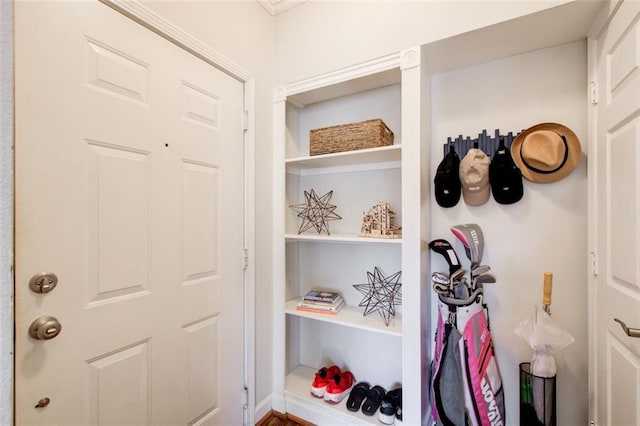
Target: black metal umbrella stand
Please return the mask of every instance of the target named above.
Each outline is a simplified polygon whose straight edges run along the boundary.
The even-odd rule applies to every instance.
[[[556,426],[556,376],[550,377],[543,377],[537,376],[531,373],[531,363],[525,362],[519,364],[520,380],[520,426]]]

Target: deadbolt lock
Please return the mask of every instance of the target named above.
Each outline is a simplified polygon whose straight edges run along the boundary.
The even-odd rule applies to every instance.
[[[47,340],[52,339],[57,336],[60,332],[62,327],[59,321],[55,317],[49,316],[44,316],[34,320],[29,329],[29,335],[33,338],[39,340]]]
[[[33,292],[38,293],[47,293],[53,290],[56,286],[58,282],[58,279],[56,275],[52,273],[46,273],[42,272],[34,275],[29,282],[29,287]]]

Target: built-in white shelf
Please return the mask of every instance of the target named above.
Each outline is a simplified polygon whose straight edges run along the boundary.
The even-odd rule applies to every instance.
[[[396,316],[391,318],[389,326],[386,326],[382,317],[377,313],[373,313],[367,316],[363,316],[363,308],[347,305],[334,315],[330,314],[322,314],[302,311],[298,311],[296,308],[301,299],[297,298],[286,301],[285,310],[286,314],[349,327],[400,337],[402,336],[402,322],[399,313],[401,307],[397,306],[397,312]]]
[[[287,173],[304,175],[305,174],[335,173],[341,169],[349,171],[356,167],[358,170],[373,169],[399,168],[401,159],[402,147],[401,143],[383,147],[365,149],[345,152],[293,158],[285,160],[285,164]]]
[[[378,245],[378,244],[385,245],[402,245],[402,238],[379,238],[361,237],[356,234],[333,234],[329,235],[323,234],[285,234],[285,242],[306,241],[334,243],[352,243]]]
[[[430,175],[426,162],[428,128],[422,124],[428,102],[421,96],[428,85],[422,70],[425,63],[421,47],[415,47],[357,65],[278,88],[274,92],[274,131],[279,141],[274,156],[274,214],[279,218],[275,223],[274,265],[275,301],[276,317],[274,340],[276,365],[274,369],[275,409],[286,411],[318,424],[380,424],[377,418],[349,412],[344,404],[331,405],[310,395],[309,388],[315,373],[324,359],[339,359],[345,365],[357,365],[360,375],[378,383],[396,383],[406,390],[404,416],[408,424],[421,424],[421,409],[426,403],[427,392],[423,389],[425,360],[420,349],[422,332],[428,313],[424,306],[423,287],[419,283],[425,274],[425,264],[421,260],[426,250],[420,240],[429,240],[426,228],[424,177]],[[335,315],[313,313],[295,310],[300,298],[308,290],[306,284],[325,274],[353,273],[353,265],[363,270],[375,260],[402,271],[403,280],[408,283],[402,292],[403,302],[387,327],[377,311],[365,317],[355,299]],[[362,119],[357,117],[362,109],[370,117],[382,118],[396,130],[394,144],[389,146],[310,156],[308,129]],[[298,235],[295,214],[285,207],[302,201],[302,190],[319,186],[339,190],[344,215],[349,214],[350,223],[342,222],[345,233],[318,234],[311,231]],[[401,212],[402,237],[393,239],[359,237],[359,224],[353,217],[381,199],[385,199]],[[316,270],[317,262],[327,258],[331,259],[328,269]],[[362,353],[362,346],[380,340],[372,352]],[[337,283],[339,292],[350,288],[349,281]],[[355,256],[344,256],[352,247]],[[323,339],[313,339],[314,333],[322,335]],[[331,346],[323,345],[331,337]],[[379,369],[380,362],[389,368]]]
[[[328,415],[337,421],[346,424],[382,425],[378,420],[377,411],[374,416],[366,416],[361,411],[353,412],[347,410],[346,403],[348,396],[337,404],[330,404],[325,402],[322,398],[318,398],[312,395],[310,391],[310,386],[313,381],[316,369],[306,366],[300,365],[287,375],[285,381],[285,393],[287,396],[288,409],[294,414],[299,410],[303,410],[306,412],[321,412],[324,416]]]

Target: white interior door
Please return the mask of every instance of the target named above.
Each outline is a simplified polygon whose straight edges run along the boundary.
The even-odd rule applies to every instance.
[[[640,1],[628,0],[622,3],[606,27],[593,42],[593,51],[596,56],[599,97],[595,115],[597,130],[593,163],[596,183],[593,194],[595,209],[591,220],[596,226],[594,238],[598,262],[598,274],[595,280],[594,305],[596,309],[594,320],[595,341],[593,354],[596,368],[594,380],[595,389],[595,420],[598,425],[625,426],[640,426],[640,338],[629,337],[614,319],[619,319],[632,328],[640,328],[640,90]]]
[[[241,424],[243,376],[243,84],[98,2],[59,1],[55,2],[15,2],[16,74],[16,355],[16,424]],[[63,326],[58,337],[38,341],[27,334],[33,320],[52,315]],[[28,288],[32,275],[42,272],[56,273],[59,284],[49,293],[37,293]],[[36,407],[43,398],[50,398],[47,407]],[[55,326],[48,324],[43,331],[53,333]]]

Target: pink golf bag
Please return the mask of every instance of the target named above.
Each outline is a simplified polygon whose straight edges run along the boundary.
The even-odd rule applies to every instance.
[[[494,351],[492,340],[480,294],[466,305],[466,301],[444,297],[440,297],[431,382],[432,415],[435,425],[474,426],[505,426],[505,408],[502,381]]]

